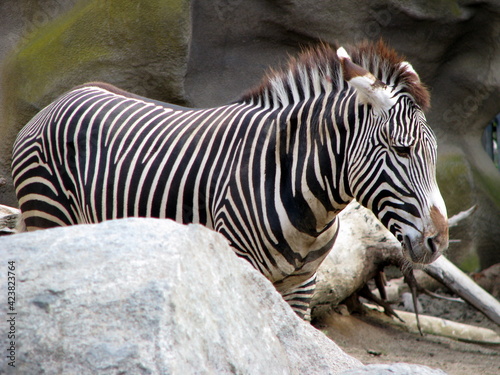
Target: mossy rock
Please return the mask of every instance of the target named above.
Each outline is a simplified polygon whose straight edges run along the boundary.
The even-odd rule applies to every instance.
[[[464,154],[460,152],[449,152],[439,156],[437,167],[437,179],[440,190],[445,200],[447,207],[447,211],[450,216],[466,209],[474,204],[474,180],[470,166]]]
[[[9,161],[11,147],[17,133],[37,112],[67,90],[80,84],[93,81],[104,81],[138,94],[180,104],[187,104],[184,88],[184,78],[186,74],[191,34],[190,2],[186,0],[150,0],[146,2],[130,0],[88,0],[79,2],[68,11],[54,14],[38,28],[31,25],[19,44],[5,62],[2,71],[2,87],[4,95],[3,116],[0,127],[0,176],[9,177]],[[32,2],[31,14],[24,14],[26,20],[35,19],[42,11],[35,0],[23,3],[29,11]]]
[[[131,90],[138,89],[143,94],[149,94],[179,102],[184,101],[183,79],[187,68],[187,60],[190,31],[189,1],[179,0],[138,2],[131,0],[119,0],[105,1],[94,0],[80,3],[74,8],[29,35],[9,61],[4,72],[4,81],[9,93],[17,99],[38,105],[44,105],[56,95],[74,85],[94,80],[106,80]],[[152,77],[157,79],[156,85],[149,82]],[[144,88],[144,81],[149,85]]]
[[[473,160],[477,162],[472,165],[472,171],[476,185],[477,203],[479,208],[473,225],[474,235],[480,261],[480,268],[483,269],[494,264],[500,263],[499,239],[500,237],[500,173],[492,167],[490,170],[484,168],[484,162]]]
[[[475,205],[477,209],[471,217],[463,221],[457,226],[450,229],[450,240],[460,240],[460,242],[451,242],[448,255],[460,268],[467,272],[473,272],[492,264],[500,262],[500,255],[497,250],[498,239],[500,235],[500,173],[489,173],[482,168],[478,168],[478,165],[484,164],[484,160],[479,160],[477,156],[482,150],[478,149],[474,154],[469,148],[468,152],[457,148],[439,156],[437,170],[437,177],[441,192],[446,203],[449,217]]]
[[[440,155],[438,159],[437,170],[437,178],[439,187],[446,204],[449,217],[462,211],[467,209],[475,204],[474,180],[472,174],[470,166],[464,154],[457,150]],[[450,229],[450,238],[452,241],[446,255],[462,269],[470,267],[472,263],[474,268],[479,262],[477,254],[473,251],[474,245],[473,237],[471,231],[467,230],[471,220],[467,219],[458,226]],[[453,242],[457,240],[461,242]]]

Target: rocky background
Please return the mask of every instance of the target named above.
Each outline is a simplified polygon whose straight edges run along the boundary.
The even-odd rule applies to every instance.
[[[298,52],[302,47],[321,40],[343,44],[368,39],[384,39],[412,63],[432,92],[432,108],[428,114],[428,120],[438,136],[439,148],[438,179],[451,216],[475,204],[479,207],[473,216],[451,231],[451,237],[462,241],[451,245],[448,256],[466,270],[472,271],[500,262],[500,173],[482,148],[481,137],[486,126],[500,111],[500,3],[496,1],[455,0],[451,1],[341,0],[300,1],[296,0],[219,0],[213,1],[189,0],[3,0],[0,4],[0,60],[1,64],[0,110],[0,203],[16,206],[9,170],[11,146],[19,129],[38,111],[63,92],[78,84],[96,80],[109,82],[127,90],[161,100],[198,107],[221,105],[236,98],[244,91],[259,82],[264,71],[270,66],[279,66],[289,55]]]

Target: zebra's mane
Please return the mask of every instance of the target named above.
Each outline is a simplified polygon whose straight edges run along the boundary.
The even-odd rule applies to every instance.
[[[272,106],[283,106],[324,93],[341,90],[345,84],[341,69],[341,64],[336,52],[338,47],[322,43],[304,51],[297,57],[292,57],[288,62],[287,67],[281,70],[271,70],[267,73],[259,86],[249,91],[242,96],[241,101],[247,102],[251,101]],[[424,111],[430,107],[430,97],[429,92],[410,65],[404,61],[404,57],[399,55],[381,40],[375,43],[366,41],[354,46],[345,47],[353,62],[370,72],[382,82],[402,92],[407,92]]]

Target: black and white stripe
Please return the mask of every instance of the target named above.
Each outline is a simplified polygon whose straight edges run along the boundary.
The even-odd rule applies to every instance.
[[[237,254],[244,258],[273,282],[284,297],[301,316],[307,316],[317,268],[332,246],[338,231],[337,213],[354,197],[374,211],[402,242],[406,226],[420,230],[415,220],[427,215],[423,212],[429,208],[429,196],[435,193],[434,169],[436,144],[418,105],[401,83],[393,82],[394,108],[382,115],[374,115],[369,104],[361,103],[357,91],[343,79],[339,60],[327,46],[322,46],[302,60],[293,61],[289,70],[268,77],[262,87],[248,94],[235,103],[211,109],[188,109],[139,97],[104,84],[88,84],[68,92],[40,112],[19,134],[14,147],[12,168],[15,187],[28,230],[130,217],[170,218],[182,223],[201,223],[221,233],[229,239]],[[406,150],[411,147],[411,155],[399,155],[393,148]]]

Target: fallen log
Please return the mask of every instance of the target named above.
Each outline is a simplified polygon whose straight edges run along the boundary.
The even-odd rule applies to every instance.
[[[424,267],[424,271],[431,276],[439,281],[456,294],[462,298],[480,311],[490,319],[500,326],[500,302],[482,288],[473,280],[447,259],[443,255],[434,262]]]
[[[461,341],[474,343],[500,345],[500,335],[491,329],[460,323],[437,317],[425,315],[420,315],[419,325],[414,314],[406,311],[396,310],[397,314],[404,322],[386,316],[377,305],[365,304],[368,309],[366,314],[371,318],[381,322],[403,327],[413,333],[418,333],[420,329],[423,333],[450,338]]]
[[[313,309],[312,313],[313,318],[329,312],[332,306],[338,305],[357,292],[362,291],[368,281],[378,276],[387,265],[394,265],[403,270],[406,278],[412,278],[413,274],[408,262],[404,260],[399,242],[385,229],[371,212],[354,202],[344,209],[340,215],[340,231],[335,244],[332,250],[318,271],[317,288],[312,303]],[[500,303],[485,291],[443,256],[431,265],[424,267],[424,271],[476,308],[494,322],[500,325]],[[471,215],[474,211],[474,207],[449,219],[454,225],[460,220]],[[415,289],[415,285],[411,285],[411,289]]]
[[[401,246],[391,233],[387,231],[371,212],[361,206],[356,202],[352,202],[339,214],[340,228],[336,241],[331,251],[318,270],[316,290],[312,300],[313,315],[319,316],[328,312],[331,306],[336,306],[362,288],[367,282],[375,277],[385,266],[399,263],[402,256]]]
[[[473,214],[476,210],[477,209],[477,205],[473,206],[467,210],[460,212],[457,214],[449,218],[448,223],[449,227],[453,227],[458,225],[459,222],[467,218]]]

